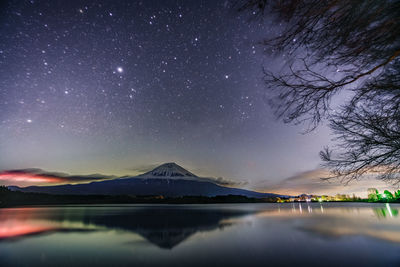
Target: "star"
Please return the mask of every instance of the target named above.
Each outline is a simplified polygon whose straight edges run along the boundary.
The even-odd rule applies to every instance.
[[[270,145],[269,131],[257,131],[259,123],[268,123],[270,112],[259,98],[264,92],[261,67],[264,58],[252,56],[253,51],[259,53],[257,43],[270,28],[259,25],[250,25],[244,16],[236,17],[222,1],[131,1],[124,3],[117,1],[91,1],[90,5],[81,4],[73,5],[49,1],[41,5],[36,5],[37,0],[29,0],[36,3],[28,8],[23,0],[5,6],[3,22],[8,26],[0,28],[0,34],[3,38],[0,47],[0,73],[7,73],[0,82],[0,142],[10,142],[7,146],[25,157],[22,161],[51,167],[52,163],[65,169],[72,169],[89,160],[90,171],[108,171],[107,167],[87,156],[87,149],[102,156],[105,162],[112,153],[102,153],[110,148],[121,149],[116,155],[116,160],[125,155],[136,160],[136,149],[138,155],[150,155],[154,145],[153,139],[157,138],[161,156],[138,159],[145,161],[171,160],[169,154],[178,160],[182,157],[203,162],[210,154],[200,155],[197,150],[211,151],[213,147],[224,156],[228,147],[234,147],[234,152],[244,149],[260,149],[260,157],[268,156],[261,146],[253,147],[254,135],[265,144]],[[6,149],[0,149],[0,168],[5,167],[4,158],[12,165],[19,164]],[[241,153],[235,153],[234,163],[245,159]],[[43,156],[41,161],[37,161],[37,151]],[[64,150],[67,154],[65,158],[58,150]],[[58,14],[53,10],[62,10],[62,17]],[[175,147],[181,139],[186,143]],[[50,153],[41,153],[42,149],[48,149]],[[51,146],[56,142],[59,147]]]

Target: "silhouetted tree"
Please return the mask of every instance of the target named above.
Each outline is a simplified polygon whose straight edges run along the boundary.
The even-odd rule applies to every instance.
[[[265,68],[265,81],[268,88],[276,94],[272,102],[278,116],[289,122],[298,123],[308,121],[311,130],[315,129],[323,119],[328,119],[339,144],[332,150],[326,147],[320,154],[325,166],[331,169],[334,177],[340,177],[344,183],[364,175],[374,173],[380,178],[395,184],[400,182],[400,5],[400,1],[358,0],[351,1],[337,0],[326,1],[322,0],[281,0],[277,1],[259,0],[249,0],[240,6],[239,10],[251,10],[256,16],[275,17],[286,22],[286,28],[275,37],[265,39],[262,43],[269,52],[283,54],[291,59],[287,65],[287,70],[282,73],[274,73]],[[340,93],[340,107],[331,108],[332,98]]]

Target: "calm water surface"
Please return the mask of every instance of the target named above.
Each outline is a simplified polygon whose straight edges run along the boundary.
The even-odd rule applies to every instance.
[[[335,203],[289,204],[279,204],[170,205],[80,206],[38,207],[0,209],[0,266],[201,266],[332,266],[400,266],[400,204]]]

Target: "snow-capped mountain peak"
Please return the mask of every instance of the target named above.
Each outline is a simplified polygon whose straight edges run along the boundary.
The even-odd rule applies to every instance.
[[[184,177],[189,177],[193,178],[198,176],[188,171],[175,163],[166,163],[157,167],[151,171],[138,176],[145,177],[177,177],[175,178]]]

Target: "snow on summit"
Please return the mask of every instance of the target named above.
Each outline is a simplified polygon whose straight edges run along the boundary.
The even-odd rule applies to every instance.
[[[173,177],[177,178],[182,177],[186,177],[193,178],[197,177],[196,175],[192,173],[180,166],[175,163],[166,163],[157,167],[151,171],[138,176],[139,177],[164,177],[169,178]]]

